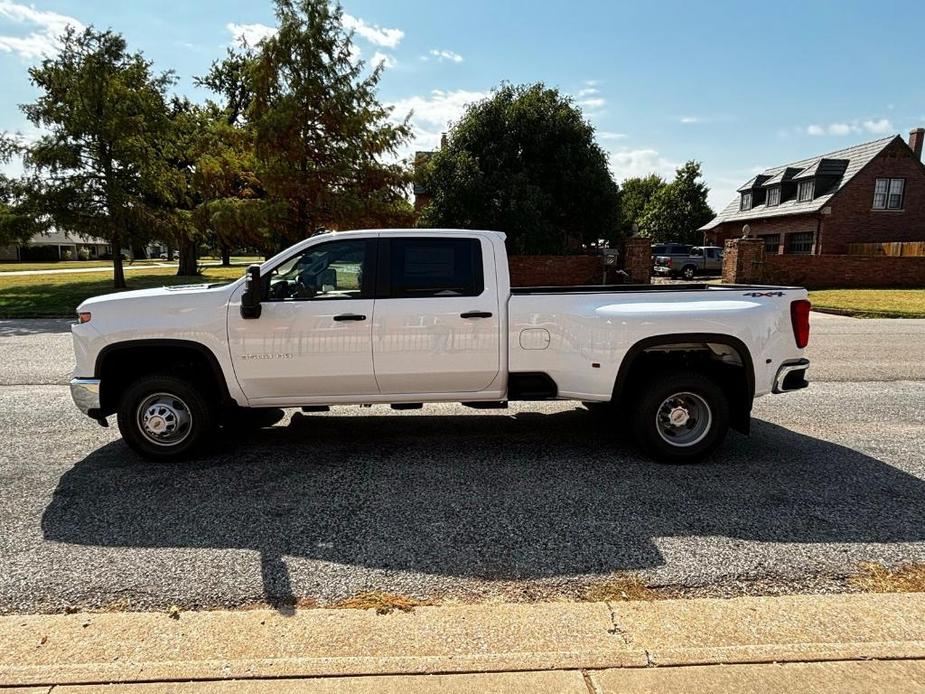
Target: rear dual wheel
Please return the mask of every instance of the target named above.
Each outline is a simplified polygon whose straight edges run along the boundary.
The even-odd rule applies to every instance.
[[[684,463],[700,461],[722,443],[729,428],[729,407],[726,395],[718,384],[698,371],[669,371],[657,377],[648,385],[637,399],[633,414],[633,426],[635,437],[644,451],[659,462]]]

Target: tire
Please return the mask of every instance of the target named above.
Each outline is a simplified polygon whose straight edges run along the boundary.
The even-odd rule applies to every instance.
[[[147,460],[158,462],[172,462],[182,460],[190,456],[206,441],[215,429],[215,412],[199,387],[187,380],[166,374],[156,374],[140,378],[127,387],[121,399],[117,413],[118,426],[124,440],[134,451]]]
[[[691,280],[695,277],[696,271],[696,267],[689,265],[682,268],[681,273],[682,277],[687,280]]]
[[[633,429],[635,438],[644,451],[656,461],[670,463],[691,463],[700,461],[721,444],[729,428],[729,406],[727,397],[718,384],[700,372],[692,371],[669,371],[655,378],[651,385],[645,386],[635,405],[633,416]]]

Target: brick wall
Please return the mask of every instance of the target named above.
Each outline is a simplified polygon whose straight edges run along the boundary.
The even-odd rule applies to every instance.
[[[821,253],[847,254],[849,243],[906,241],[925,241],[925,169],[905,143],[897,139],[851,180],[830,202],[831,214],[822,216],[821,241]],[[872,210],[875,179],[883,177],[905,178],[904,210]]]
[[[817,217],[808,215],[796,215],[787,217],[731,222],[721,224],[714,230],[707,232],[708,244],[724,246],[727,240],[738,238],[742,237],[742,228],[745,223],[749,224],[751,237],[757,237],[768,235],[778,235],[778,253],[786,253],[786,233],[803,233],[808,232],[815,233],[817,229]]]
[[[629,282],[640,284],[647,284],[651,282],[652,264],[652,246],[649,238],[634,237],[626,238],[623,245],[624,268],[629,277]]]
[[[763,269],[763,243],[760,239],[749,238],[731,239],[725,242],[723,258],[722,278],[724,283],[752,284],[761,282]]]
[[[512,286],[560,286],[590,284],[601,284],[603,272],[600,256],[578,255],[576,256],[509,256],[508,260]],[[608,276],[608,282],[613,279]]]
[[[812,288],[837,287],[905,287],[919,288],[925,287],[925,257],[856,256],[848,255],[829,255],[815,256],[783,255],[771,256],[765,255],[764,260],[763,284],[797,285]]]

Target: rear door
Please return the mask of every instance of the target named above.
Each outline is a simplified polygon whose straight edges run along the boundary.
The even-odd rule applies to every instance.
[[[373,324],[373,358],[375,375],[381,394],[477,392],[488,389],[500,371],[501,325],[494,256],[491,244],[480,237],[417,235],[403,236],[381,235],[379,248],[378,285]]]

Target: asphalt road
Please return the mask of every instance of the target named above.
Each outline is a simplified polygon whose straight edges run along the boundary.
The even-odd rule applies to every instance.
[[[418,413],[344,407],[325,414],[299,415],[247,438],[229,438],[208,458],[180,467],[142,464],[109,429],[102,429],[75,411],[64,386],[72,361],[67,321],[0,321],[0,611],[58,610],[73,607],[224,606],[306,599],[328,603],[368,589],[444,599],[532,599],[574,595],[620,571],[639,572],[646,582],[694,593],[793,590],[838,590],[861,561],[925,562],[925,321],[858,320],[813,314],[811,386],[807,391],[758,400],[751,437],[732,433],[712,461],[696,466],[661,466],[644,461],[609,425],[570,403],[524,404],[505,411],[474,411],[454,405],[430,405]]]

